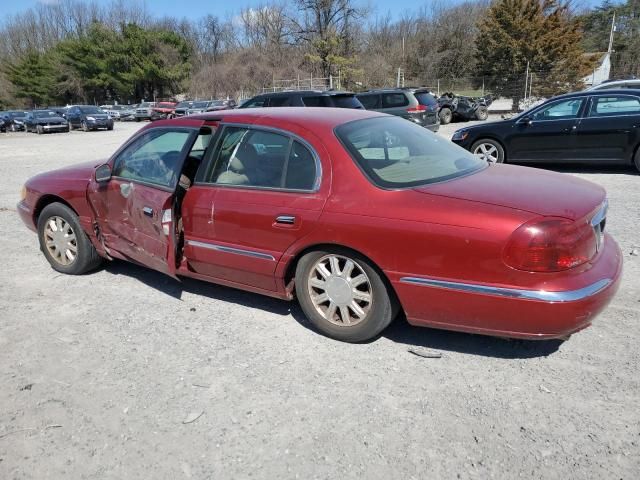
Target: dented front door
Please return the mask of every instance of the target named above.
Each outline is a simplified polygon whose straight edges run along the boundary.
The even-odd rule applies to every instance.
[[[133,139],[110,161],[112,178],[105,182],[92,181],[88,187],[88,197],[94,212],[99,238],[106,250],[111,256],[133,261],[170,275],[175,276],[175,237],[174,214],[175,193],[185,160],[198,136],[199,128],[171,127],[149,128]]]
[[[133,261],[170,275],[175,274],[174,255],[173,201],[174,193],[120,178],[113,178],[105,186],[95,185],[94,192],[90,196],[94,210],[98,215],[98,223],[102,242],[111,255]]]

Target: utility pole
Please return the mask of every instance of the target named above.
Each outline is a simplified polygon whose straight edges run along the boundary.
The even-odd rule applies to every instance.
[[[529,60],[527,63],[525,78],[524,98],[525,102],[527,98],[528,87],[529,75]]]

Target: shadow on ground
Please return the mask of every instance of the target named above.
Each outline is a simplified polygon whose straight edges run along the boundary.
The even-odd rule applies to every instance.
[[[455,352],[481,356],[510,359],[544,357],[556,352],[563,342],[559,340],[538,341],[510,340],[493,337],[411,326],[407,322],[401,314],[381,336],[408,347],[422,347],[434,350]],[[111,274],[131,277],[150,287],[174,298],[181,299],[184,292],[212,299],[233,303],[247,307],[256,308],[282,317],[290,316],[303,327],[315,331],[296,301],[290,302],[185,277],[179,282],[161,273],[136,265],[121,261],[106,263],[104,270]],[[379,337],[370,342],[374,343]]]

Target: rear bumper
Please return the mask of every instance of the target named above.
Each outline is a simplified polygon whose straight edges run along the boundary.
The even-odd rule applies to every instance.
[[[622,270],[622,255],[615,241],[607,234],[603,249],[589,270],[568,280],[566,289],[550,291],[542,290],[530,290],[482,284],[465,283],[449,280],[397,274],[391,274],[390,277],[411,324],[497,336],[533,339],[562,338],[589,326],[594,318],[603,310],[615,294],[619,286]]]

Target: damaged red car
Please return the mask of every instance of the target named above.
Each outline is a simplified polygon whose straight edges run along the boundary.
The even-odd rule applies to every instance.
[[[174,277],[190,277],[288,300],[297,299],[307,317],[320,332],[343,341],[366,341],[379,335],[401,312],[414,325],[501,336],[533,339],[564,338],[589,325],[615,294],[621,277],[622,257],[616,242],[606,231],[607,200],[603,188],[573,176],[512,165],[488,164],[447,140],[400,118],[361,110],[301,108],[226,111],[152,123],[135,134],[106,163],[93,162],[38,175],[27,182],[17,209],[26,225],[37,233],[42,252],[55,271],[81,275],[112,259],[128,260]]]

